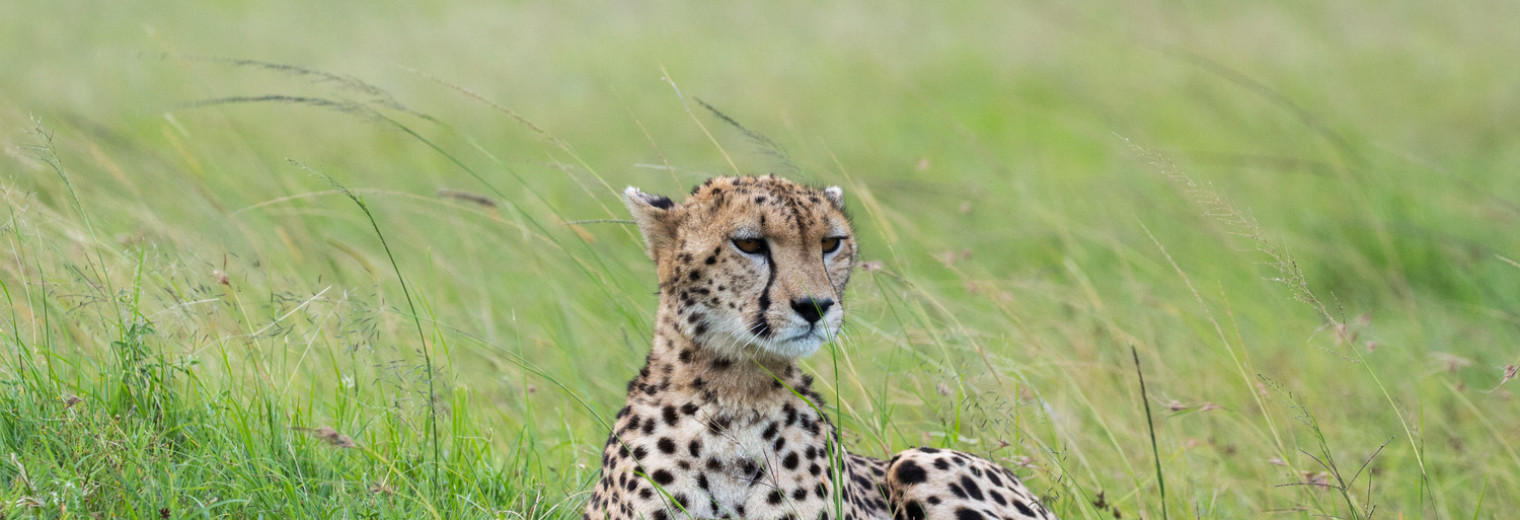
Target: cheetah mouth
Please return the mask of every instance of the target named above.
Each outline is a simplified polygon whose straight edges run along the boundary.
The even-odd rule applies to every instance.
[[[810,324],[798,323],[790,323],[786,326],[777,328],[765,327],[767,334],[763,334],[754,326],[745,327],[743,331],[735,334],[736,344],[745,344],[768,354],[788,358],[796,358],[805,357],[815,352],[821,345],[834,338],[834,334],[829,333],[838,325],[831,323],[819,322]]]
[[[775,341],[784,343],[789,342],[799,341],[807,339],[827,339],[827,335],[823,329],[819,327],[817,323],[808,324],[806,329],[801,332],[791,336],[775,338],[773,329],[763,320],[757,320],[756,324],[749,327],[748,332],[757,338],[764,339],[771,339]]]
[[[816,324],[812,324],[800,332],[778,339],[777,344],[789,346],[793,350],[799,350],[809,353],[819,345],[829,340],[831,335],[826,332],[825,327],[821,327]]]
[[[810,326],[806,331],[785,339],[782,341],[791,342],[795,342],[807,339],[824,339],[820,332],[815,326]]]

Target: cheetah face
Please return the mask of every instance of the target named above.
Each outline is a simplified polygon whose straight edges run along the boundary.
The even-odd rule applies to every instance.
[[[843,209],[842,191],[836,187],[818,190],[772,176],[715,178],[696,188],[685,202],[678,204],[665,197],[648,195],[630,186],[623,196],[648,245],[648,253],[656,261],[662,305],[661,318],[698,343],[730,358],[764,355],[791,358],[809,355],[837,334],[843,322],[842,294],[856,259],[855,237]]]

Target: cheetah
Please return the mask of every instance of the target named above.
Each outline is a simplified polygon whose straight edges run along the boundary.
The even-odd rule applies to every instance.
[[[735,518],[772,520],[1053,519],[1054,515],[1008,470],[988,460],[952,450],[913,448],[884,461],[847,452],[841,444],[839,431],[822,412],[824,402],[795,363],[835,337],[843,322],[842,294],[857,260],[856,242],[839,187],[818,190],[771,175],[764,177],[720,177],[696,187],[682,204],[629,187],[622,196],[657,268],[659,300],[653,344],[642,371],[628,384],[626,405],[618,412],[603,453],[601,476],[583,513],[586,520],[662,520]]]

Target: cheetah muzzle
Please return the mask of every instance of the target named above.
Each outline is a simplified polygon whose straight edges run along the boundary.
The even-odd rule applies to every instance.
[[[843,292],[857,259],[856,243],[839,187],[818,190],[772,176],[714,178],[701,185],[682,204],[629,187],[623,197],[656,265],[660,296],[653,345],[645,366],[629,384],[626,406],[619,411],[602,456],[602,475],[583,514],[588,520],[757,519],[1055,519],[1012,472],[988,460],[955,451],[927,448],[909,449],[885,461],[848,453],[840,444],[838,431],[821,411],[824,402],[811,388],[811,377],[796,369],[795,360],[814,352],[843,326]]]

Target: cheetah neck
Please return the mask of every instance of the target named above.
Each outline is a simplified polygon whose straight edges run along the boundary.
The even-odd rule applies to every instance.
[[[679,397],[702,407],[737,415],[764,411],[796,399],[798,395],[811,395],[811,378],[803,373],[792,360],[770,356],[734,359],[718,354],[716,350],[699,343],[673,325],[674,310],[669,306],[662,305],[657,317],[658,327],[655,332],[652,349],[638,378],[630,383],[629,399]]]

